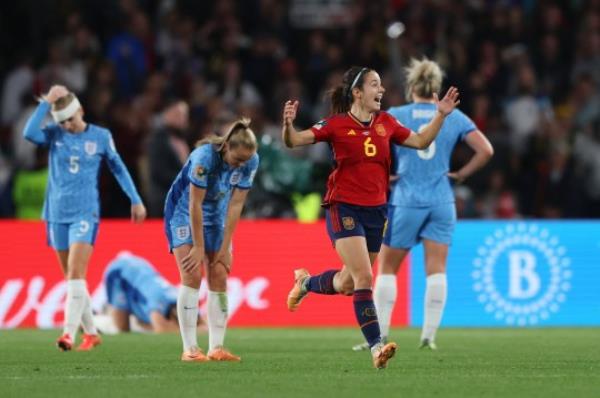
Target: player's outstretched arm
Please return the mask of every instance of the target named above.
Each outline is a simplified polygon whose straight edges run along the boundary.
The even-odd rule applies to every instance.
[[[434,100],[437,107],[437,111],[430,123],[423,128],[419,134],[412,132],[408,138],[404,141],[402,145],[417,149],[426,149],[436,138],[441,128],[446,117],[457,107],[460,102],[458,99],[459,95],[458,89],[452,86],[448,90],[442,100],[438,100],[437,94],[434,93]]]
[[[313,144],[315,141],[315,134],[309,129],[297,132],[293,125],[293,123],[296,117],[299,104],[297,100],[295,101],[287,100],[284,106],[282,119],[283,123],[282,132],[282,138],[287,148],[291,148],[298,146]]]

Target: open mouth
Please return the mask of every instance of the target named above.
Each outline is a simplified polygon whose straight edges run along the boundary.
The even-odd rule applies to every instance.
[[[382,96],[379,96],[375,97],[374,101],[378,104],[381,105]]]

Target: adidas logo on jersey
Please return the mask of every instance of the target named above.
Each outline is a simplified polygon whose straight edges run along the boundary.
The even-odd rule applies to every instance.
[[[350,136],[355,136],[357,135],[355,131],[353,129],[351,130],[346,134]]]

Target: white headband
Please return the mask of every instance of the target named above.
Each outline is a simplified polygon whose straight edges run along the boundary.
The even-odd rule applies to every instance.
[[[51,113],[55,122],[60,123],[74,116],[75,114],[81,107],[80,103],[76,97],[74,97],[70,104],[65,108],[58,111],[52,111]]]
[[[350,87],[350,92],[355,87],[359,79],[363,73],[363,72],[367,70],[367,68],[363,67],[355,77]]]

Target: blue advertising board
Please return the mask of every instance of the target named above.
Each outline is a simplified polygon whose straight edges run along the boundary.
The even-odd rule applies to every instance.
[[[502,222],[460,221],[457,225],[449,255],[447,267],[448,283],[448,298],[441,326],[510,326],[514,327],[537,326],[600,326],[600,221],[544,221]],[[412,250],[410,275],[410,325],[421,326],[423,319],[423,304],[425,281],[423,248],[421,244]]]

